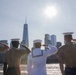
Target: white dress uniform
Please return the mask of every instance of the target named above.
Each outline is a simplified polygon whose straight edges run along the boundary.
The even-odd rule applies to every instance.
[[[30,54],[28,56],[27,65],[27,69],[28,75],[47,75],[46,72],[46,61],[47,57],[56,53],[58,49],[56,47],[52,46],[51,47],[50,49],[43,50],[39,48],[34,48]]]

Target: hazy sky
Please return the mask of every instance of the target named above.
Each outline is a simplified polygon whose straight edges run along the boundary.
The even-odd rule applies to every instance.
[[[28,31],[29,35],[29,39],[30,47],[32,47],[32,41],[35,39],[42,39],[44,42],[44,34],[48,33],[49,34],[51,35],[54,34],[57,36],[57,41],[63,42],[63,37],[62,33],[64,32],[68,32],[70,31],[74,32],[73,37],[74,38],[76,38],[76,0],[0,0],[0,40],[4,40],[5,39],[9,41],[10,43],[10,39],[15,38],[20,38],[20,42],[22,40],[23,30],[23,26],[25,22],[25,18],[27,17],[27,20],[29,32]],[[57,15],[51,18],[50,18],[44,14],[44,11],[48,5],[51,6],[55,6],[57,11]]]

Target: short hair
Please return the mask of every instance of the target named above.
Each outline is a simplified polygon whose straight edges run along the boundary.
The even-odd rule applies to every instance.
[[[34,43],[34,45],[36,48],[40,48],[41,47],[41,43],[40,42],[38,43]]]
[[[64,38],[67,37],[67,38],[71,38],[72,40],[72,35],[65,35]]]
[[[19,44],[19,41],[11,41],[12,45],[12,46],[17,48]]]

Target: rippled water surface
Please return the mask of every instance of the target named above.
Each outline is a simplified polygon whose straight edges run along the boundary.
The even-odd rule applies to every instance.
[[[61,75],[60,69],[58,64],[46,64],[47,75]],[[22,72],[22,75],[25,75],[25,72],[27,75],[27,71],[25,71],[26,69],[26,65],[25,68],[22,64],[23,67],[21,68]]]
[[[59,65],[57,64],[46,64],[47,75],[61,75],[60,68],[59,70]],[[28,66],[25,65],[21,65],[21,74],[23,75],[27,75],[26,67]],[[3,66],[0,66],[0,75],[4,75],[2,74],[3,72],[2,70]]]

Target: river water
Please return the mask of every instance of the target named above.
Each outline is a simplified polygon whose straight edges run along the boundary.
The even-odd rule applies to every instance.
[[[61,75],[61,70],[60,72],[59,64],[46,64],[47,75]],[[22,67],[21,66],[22,74],[22,75],[26,75],[25,74],[27,75],[26,67],[26,65],[24,66],[25,65],[21,65]]]
[[[60,68],[59,69],[59,64],[46,64],[46,67],[47,75],[61,75]],[[21,65],[21,75],[27,75],[27,73],[26,69],[27,65]],[[0,66],[0,75],[3,75],[3,71],[2,70],[3,66]]]

